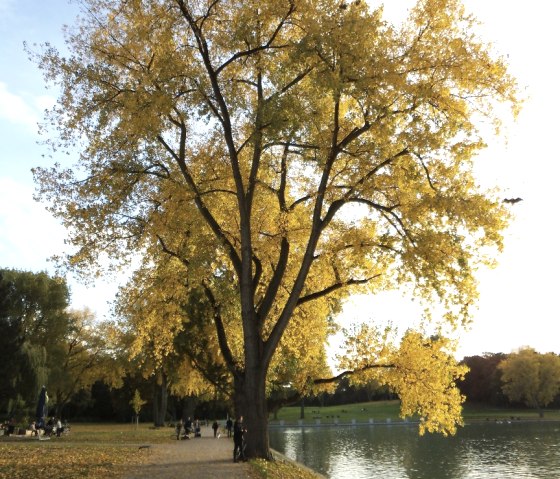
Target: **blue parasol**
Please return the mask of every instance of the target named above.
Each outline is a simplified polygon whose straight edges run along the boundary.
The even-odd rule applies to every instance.
[[[42,386],[41,392],[40,392],[36,411],[37,423],[38,427],[43,427],[45,423],[45,418],[48,413],[48,397],[45,386]]]

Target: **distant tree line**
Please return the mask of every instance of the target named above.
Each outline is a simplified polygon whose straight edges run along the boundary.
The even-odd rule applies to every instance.
[[[473,356],[464,358],[462,362],[470,368],[464,380],[458,386],[469,402],[501,407],[512,406],[526,406],[537,410],[542,417],[544,407],[560,408],[560,357],[553,353],[538,353],[533,348],[526,347],[510,354],[496,353],[487,353],[481,356]]]

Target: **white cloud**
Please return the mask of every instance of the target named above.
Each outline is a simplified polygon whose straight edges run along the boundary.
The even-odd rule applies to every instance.
[[[47,95],[33,96],[26,97],[18,95],[9,91],[8,86],[4,83],[0,81],[0,118],[14,124],[21,125],[30,129],[34,132],[37,131],[37,124],[42,120],[44,110],[50,107],[54,104],[55,100],[51,97]]]
[[[33,200],[33,188],[27,184],[18,182],[10,178],[0,177],[0,268],[11,268],[30,271],[46,270],[53,275],[55,266],[48,259],[54,255],[63,254],[67,247],[64,243],[66,233],[64,229],[43,206]],[[110,311],[109,302],[113,301],[119,284],[125,281],[127,276],[123,274],[116,278],[101,278],[88,285],[81,284],[69,273],[66,278],[71,290],[71,306],[76,309],[88,308],[94,312],[99,320],[108,317]]]
[[[0,267],[8,267],[31,270],[35,271],[39,269],[53,269],[48,262],[48,258],[63,251],[65,232],[62,226],[41,206],[32,199],[33,191],[29,185],[20,183],[8,178],[0,178]]]

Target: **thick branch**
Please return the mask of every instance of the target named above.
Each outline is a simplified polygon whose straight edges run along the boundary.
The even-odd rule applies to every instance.
[[[161,236],[157,235],[158,240],[161,246],[163,251],[167,254],[173,257],[174,257],[183,263],[184,266],[188,268],[190,264],[189,261],[177,253],[169,249]]]
[[[280,96],[289,90],[294,86],[304,79],[314,68],[310,66],[294,77],[294,78],[278,91],[273,94],[267,98],[267,102],[274,98]]]
[[[272,47],[272,43],[273,43],[280,32],[286,21],[295,9],[295,5],[294,1],[290,1],[290,6],[287,13],[283,17],[270,37],[266,43],[253,48],[236,53],[225,62],[221,66],[216,69],[216,75],[217,75],[230,64],[240,58],[253,55],[254,54]],[[275,48],[281,48],[280,46]]]
[[[349,200],[349,202],[360,203],[365,204],[370,207],[382,212],[385,215],[389,215],[389,217],[386,216],[387,220],[392,224],[394,228],[413,243],[414,243],[414,239],[411,237],[402,220],[393,210],[397,208],[400,205],[394,205],[390,207],[379,204],[369,200],[362,198],[353,198]],[[392,218],[400,227],[400,228],[390,219]]]
[[[289,151],[289,147],[287,143],[284,148],[281,160],[280,184],[278,189],[277,196],[281,211],[287,211],[286,200],[285,191],[286,193],[287,177],[287,159]]]
[[[245,203],[247,207],[247,214],[250,219],[252,206],[256,184],[262,152],[262,137],[263,139],[262,126],[263,95],[262,76],[260,72],[258,74],[257,98],[258,98],[255,122],[255,130],[253,135],[254,139],[253,150],[253,155],[247,189]]]
[[[349,376],[363,372],[373,369],[391,369],[397,366],[393,364],[374,364],[364,366],[355,370],[348,370],[341,373],[333,377],[329,378],[321,378],[312,380],[313,384],[328,384],[340,381],[342,379],[347,376]]]
[[[405,148],[400,151],[394,155],[386,159],[377,165],[373,169],[366,173],[363,177],[358,180],[346,194],[347,196],[351,196],[356,191],[357,187],[361,186],[381,169],[391,163],[396,159],[400,157],[408,154],[409,152],[408,148]]]
[[[284,236],[281,241],[280,251],[277,264],[260,307],[257,312],[257,316],[259,321],[259,326],[262,326],[263,323],[271,309],[282,281],[288,261],[289,255],[289,243]]]
[[[229,109],[223,96],[218,80],[218,74],[212,65],[209,48],[201,28],[196,22],[184,0],[176,0],[182,14],[195,36],[199,52],[201,56],[212,87],[212,91],[217,102],[219,111],[219,116],[223,129],[224,136],[228,149],[233,173],[240,201],[242,201],[243,190],[242,177],[239,169],[237,153],[233,136]]]
[[[288,299],[285,304],[281,314],[264,345],[262,361],[265,365],[269,364],[280,340],[298,303],[310,269],[315,257],[315,250],[321,234],[321,218],[325,197],[330,179],[332,169],[339,152],[338,143],[338,138],[340,126],[340,98],[334,98],[333,125],[331,140],[331,146],[323,168],[323,172],[321,178],[317,191],[313,213],[310,233],[305,252],[302,260],[301,265]]]
[[[346,281],[341,281],[334,284],[320,291],[313,292],[305,296],[300,297],[297,303],[298,306],[305,303],[325,296],[335,291],[350,285],[365,284],[375,278],[380,276],[380,273],[371,277],[362,279],[350,279]]]
[[[232,374],[238,374],[237,364],[229,347],[224,325],[222,319],[219,305],[216,300],[210,287],[203,281],[202,283],[207,297],[214,312],[213,316],[219,344],[225,362]]]
[[[377,165],[358,180],[354,185],[350,186],[348,190],[343,197],[332,202],[323,220],[322,225],[323,230],[331,222],[335,215],[345,203],[353,201],[354,202],[359,202],[351,196],[357,191],[358,187],[362,185],[382,168],[401,156],[405,155],[409,153],[408,148],[403,149],[389,158],[388,158]],[[370,205],[371,207],[374,203],[372,201]],[[382,209],[381,205],[377,205]],[[364,200],[365,202],[370,200]]]
[[[293,211],[295,207],[301,203],[302,203],[311,199],[312,199],[312,196],[310,195],[306,195],[294,201],[288,208],[289,211]]]
[[[161,135],[158,135],[157,139],[168,152],[176,161],[180,168],[184,178],[194,194],[194,201],[206,222],[214,233],[220,242],[225,245],[232,263],[239,275],[241,271],[241,261],[233,245],[229,240],[212,214],[207,208],[205,203],[202,199],[202,194],[199,192],[198,187],[188,169],[184,157],[184,146],[186,139],[186,130],[183,125],[181,132],[181,150],[179,155],[171,148]]]
[[[255,271],[253,281],[253,289],[254,291],[257,287],[263,272],[262,263],[260,259],[256,256],[254,254],[253,259],[253,261],[255,265]]]
[[[424,170],[427,179],[431,189],[435,191],[437,191],[433,183],[428,169],[421,155],[414,153],[414,154],[419,160]]]

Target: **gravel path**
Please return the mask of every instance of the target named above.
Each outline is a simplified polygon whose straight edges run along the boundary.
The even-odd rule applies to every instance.
[[[233,463],[233,439],[222,436],[218,439],[214,438],[212,428],[202,428],[202,437],[178,441],[168,444],[155,444],[141,450],[148,455],[148,463],[134,468],[127,474],[126,479],[176,479],[180,478],[199,479],[250,479],[249,466],[245,463]]]

